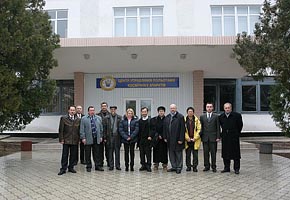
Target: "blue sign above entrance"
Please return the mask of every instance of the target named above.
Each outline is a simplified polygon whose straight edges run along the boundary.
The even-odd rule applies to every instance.
[[[96,86],[97,88],[101,88],[104,90],[112,90],[115,88],[178,88],[179,86],[179,77],[165,77],[159,78],[155,77],[151,78],[115,78],[108,76],[107,77],[99,78],[96,79]]]

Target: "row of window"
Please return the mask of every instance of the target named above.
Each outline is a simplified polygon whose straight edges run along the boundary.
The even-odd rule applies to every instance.
[[[164,20],[163,7],[123,7],[121,8],[114,8],[114,36],[117,37],[144,36],[163,36]],[[211,6],[212,34],[214,36],[233,36],[239,33],[246,32],[252,34],[256,23],[259,22],[259,17],[261,10],[261,6],[257,5],[255,6]],[[52,29],[63,38],[67,37],[68,21],[68,10],[47,10],[50,18]]]
[[[254,81],[247,82],[243,80],[240,86],[242,91],[237,93],[237,91],[241,91],[237,87],[236,80],[214,80],[208,79],[205,80],[204,93],[204,106],[208,102],[213,102],[215,105],[215,112],[222,112],[224,103],[228,102],[232,103],[234,110],[237,110],[237,102],[241,102],[241,107],[238,111],[254,111],[258,112],[265,111],[269,111],[269,98],[270,87],[274,84],[273,81],[264,82]],[[43,110],[43,113],[59,114],[63,114],[67,112],[67,107],[74,104],[74,80],[63,80],[61,81],[57,81],[57,87],[53,99],[50,106]],[[147,100],[143,99],[138,103],[136,104],[135,99],[134,101],[126,100],[126,107],[130,106],[138,110],[146,104],[147,106],[152,104],[152,100]],[[141,105],[140,108],[136,105]]]
[[[236,80],[212,80],[208,79],[210,80],[205,80],[204,93],[204,111],[206,102],[213,102],[215,105],[215,110],[218,112],[222,112],[224,103],[228,102],[232,103],[234,111],[235,110],[246,112],[250,111],[254,112],[258,112],[269,111],[269,102],[270,88],[274,83],[273,79],[265,82],[241,80],[243,81],[237,85]]]

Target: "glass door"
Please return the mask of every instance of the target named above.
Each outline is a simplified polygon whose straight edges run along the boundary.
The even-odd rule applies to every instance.
[[[141,108],[146,107],[148,108],[148,115],[151,116],[152,103],[152,99],[148,98],[127,98],[129,99],[124,99],[124,106],[125,104],[124,110],[124,114],[125,114],[127,109],[130,108],[132,108],[134,111],[136,116],[139,118],[141,117]]]

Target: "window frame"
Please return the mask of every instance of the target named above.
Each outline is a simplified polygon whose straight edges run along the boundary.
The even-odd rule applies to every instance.
[[[53,31],[54,33],[59,35],[61,39],[62,38],[66,38],[68,37],[68,22],[69,14],[68,9],[48,9],[50,10],[46,10],[47,14],[50,12],[55,12],[55,18],[53,19],[49,18],[49,22],[50,21],[54,23],[54,29]],[[66,25],[65,36],[63,37],[62,36],[58,34],[58,21],[66,21]],[[65,18],[58,18],[58,12],[62,12],[65,11],[67,12],[67,17]]]
[[[74,80],[56,80],[56,91],[58,87],[59,92],[57,96],[56,94],[57,101],[55,106],[57,107],[57,111],[53,112],[46,111],[47,108],[42,109],[42,111],[41,115],[44,116],[59,115],[63,115],[67,114],[67,105],[65,108],[65,104],[64,97],[66,94],[64,91],[65,88],[71,88],[73,92],[72,97],[73,103],[72,101],[71,105],[74,105]],[[47,107],[54,106],[53,104],[52,104]],[[55,97],[54,95],[53,99]]]
[[[242,109],[242,105],[241,106],[241,112],[246,114],[249,113],[269,113],[270,111],[271,110],[266,111],[262,111],[261,108],[261,86],[265,85],[270,87],[276,84],[274,79],[271,77],[267,77],[262,81],[256,81],[251,77],[243,77],[241,83],[241,87],[246,86],[256,86],[256,111],[246,111]],[[241,89],[241,99],[243,94]],[[242,100],[241,103],[242,104]]]
[[[164,6],[142,6],[134,7],[113,7],[113,37],[146,37],[159,36],[163,36],[164,34]],[[136,36],[128,36],[127,33],[127,19],[129,18],[136,18],[137,28],[137,32]],[[162,31],[161,35],[154,35],[153,32],[153,18],[156,17],[162,17]],[[141,18],[148,18],[149,16],[149,25],[150,29],[149,31],[149,35],[142,35],[141,30]],[[122,29],[123,34],[122,36],[116,35],[116,19],[123,19],[123,31]],[[140,9],[142,9],[143,8],[149,8],[150,10],[150,14],[148,15],[140,15]],[[124,9],[124,15],[122,16],[116,16],[115,13],[115,9]],[[137,12],[136,11],[136,15],[127,15],[127,9],[133,9],[131,8],[136,8]],[[158,8],[162,9],[162,14],[153,14],[153,10],[154,8]]]
[[[234,36],[238,34],[239,33],[238,28],[239,30],[239,22],[238,17],[247,17],[247,33],[251,33],[249,34],[251,35],[255,33],[251,32],[250,22],[251,16],[260,16],[260,14],[262,11],[262,6],[260,5],[255,4],[251,5],[212,5],[210,6],[211,12],[211,30],[212,36],[227,36],[229,35],[225,35],[225,17],[234,16],[235,28],[235,34]],[[221,19],[221,35],[214,35],[213,24],[213,17],[220,17]],[[234,7],[234,14],[225,14],[223,9],[227,7]],[[247,7],[247,14],[238,14],[238,7]],[[254,14],[250,13],[251,8],[255,8],[253,7],[260,7],[260,13],[258,14]],[[213,14],[212,11],[213,8],[221,8],[221,14]]]

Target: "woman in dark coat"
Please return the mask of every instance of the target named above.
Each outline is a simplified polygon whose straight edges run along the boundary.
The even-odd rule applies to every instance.
[[[134,153],[135,145],[138,139],[138,135],[139,129],[138,119],[134,117],[134,113],[133,109],[129,108],[128,108],[125,115],[123,120],[120,122],[119,126],[119,130],[121,137],[121,142],[124,143],[125,156],[125,171],[129,171],[129,151],[130,153],[130,170],[134,172],[134,158],[135,154]]]
[[[154,133],[153,144],[153,157],[154,169],[157,170],[160,162],[161,164],[162,162],[163,169],[166,170],[167,170],[168,161],[167,144],[164,140],[163,131],[165,115],[165,107],[161,106],[157,108],[158,114],[159,115],[151,119],[151,125]]]
[[[224,163],[224,170],[220,171],[223,173],[226,172],[230,172],[230,161],[234,159],[234,170],[236,174],[239,174],[240,166],[241,153],[240,152],[240,142],[239,138],[243,127],[242,115],[236,112],[232,112],[232,106],[230,103],[226,103],[225,102],[224,107],[225,112],[219,116],[219,119],[222,130],[221,136],[222,140],[222,156]]]

